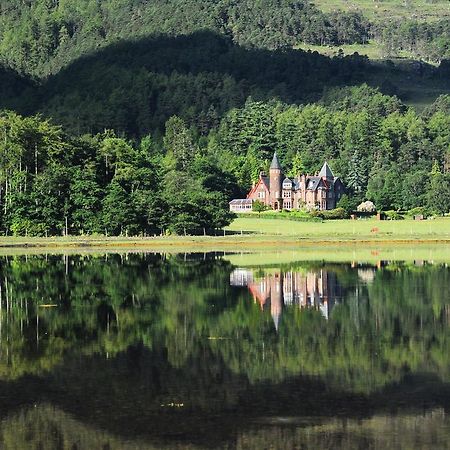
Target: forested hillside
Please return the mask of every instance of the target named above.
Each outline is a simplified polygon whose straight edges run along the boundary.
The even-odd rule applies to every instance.
[[[13,109],[26,114],[42,112],[74,133],[97,132],[110,128],[133,137],[140,137],[151,131],[162,130],[166,120],[173,114],[180,115],[191,125],[208,116],[220,116],[232,107],[241,106],[249,96],[260,101],[276,97],[287,103],[306,103],[319,100],[326,87],[367,83],[380,88],[384,93],[395,94],[408,104],[421,104],[432,101],[440,94],[450,92],[450,68],[445,60],[437,68],[421,63],[403,66],[373,63],[358,55],[330,58],[291,49],[301,42],[338,45],[366,42],[378,36],[390,50],[406,47],[411,51],[417,48],[431,56],[435,50],[428,46],[437,35],[442,55],[434,59],[445,57],[450,27],[437,21],[412,25],[407,21],[401,24],[390,23],[380,32],[380,22],[371,22],[355,11],[329,11],[324,13],[308,2],[296,0],[233,1],[229,0],[110,0],[20,1],[4,0],[0,6],[0,60],[9,72],[4,76],[0,73],[1,90],[0,107]],[[32,78],[35,84],[24,90],[24,77]],[[437,27],[436,32],[428,27]]]
[[[210,134],[210,147],[222,160],[221,165],[235,174],[239,184],[249,186],[258,176],[259,170],[267,170],[272,152],[276,149],[285,168],[292,176],[299,173],[313,173],[319,170],[323,162],[327,160],[337,175],[343,178],[355,204],[365,198],[373,200],[378,209],[407,210],[419,206],[446,213],[450,208],[450,175],[443,173],[444,163],[450,161],[450,96],[442,97],[421,117],[393,97],[384,96],[365,86],[344,91],[330,92],[321,105],[309,105],[304,107],[290,106],[275,103],[247,102],[244,108],[236,109],[227,114],[221,122],[217,133]],[[351,206],[344,202],[339,205],[345,208]]]
[[[226,35],[239,45],[271,49],[289,47],[301,41],[313,43],[330,43],[339,44],[365,41],[368,37],[368,25],[358,13],[337,13],[324,14],[308,2],[301,0],[242,0],[238,2],[231,0],[110,0],[68,0],[64,1],[26,0],[19,2],[12,0],[4,0],[0,8],[1,15],[0,28],[0,57],[5,63],[19,71],[42,77],[56,72],[62,67],[82,55],[123,39],[135,39],[157,34],[176,36],[189,34],[201,30],[208,30]]]
[[[310,54],[296,50],[272,51],[261,49],[249,49],[233,44],[228,38],[209,32],[199,32],[188,36],[172,37],[159,37],[115,44],[95,54],[80,59],[49,79],[36,91],[41,111],[61,123],[69,130],[76,133],[95,132],[110,128],[133,137],[140,137],[154,130],[163,130],[166,119],[175,114],[179,115],[203,134],[208,132],[220,116],[233,107],[242,106],[248,97],[264,100],[275,98],[291,103],[306,103],[320,98],[326,86],[362,83],[369,70],[367,60],[356,56],[331,60],[318,54]],[[387,71],[374,69],[374,73]]]
[[[34,90],[24,90],[21,96],[14,96],[13,102],[6,98],[0,99],[0,107],[16,109],[25,114],[40,112],[62,124],[66,130],[76,134],[101,132],[105,129],[112,129],[133,138],[140,138],[150,132],[163,132],[165,121],[172,115],[178,115],[202,134],[207,134],[220,117],[231,108],[242,106],[248,97],[258,100],[279,99],[285,103],[304,104],[320,100],[325,90],[337,86],[356,85],[365,82],[378,87],[385,93],[398,95],[403,101],[415,101],[418,90],[432,89],[434,99],[441,93],[450,92],[450,69],[443,64],[440,69],[424,66],[402,69],[395,66],[376,64],[358,55],[330,58],[318,54],[289,49],[281,50],[251,49],[236,45],[227,37],[204,30],[187,36],[170,37],[162,36],[119,42],[90,55],[84,56],[41,83],[36,82]]]
[[[228,36],[233,42],[242,46],[274,49],[290,47],[303,43],[323,45],[362,44],[374,39],[384,45],[387,56],[393,56],[402,49],[407,49],[413,54],[430,61],[439,61],[450,57],[450,19],[446,16],[439,20],[424,22],[414,16],[380,21],[376,16],[369,19],[357,9],[343,11],[336,9],[324,13],[319,8],[304,0],[242,0],[238,2],[231,0],[104,0],[70,0],[60,1],[38,0],[25,0],[21,1],[3,0],[0,6],[0,60],[20,72],[42,77],[58,72],[61,68],[83,55],[124,39],[137,39],[151,35],[164,34],[172,36],[186,35],[201,30],[208,30]]]

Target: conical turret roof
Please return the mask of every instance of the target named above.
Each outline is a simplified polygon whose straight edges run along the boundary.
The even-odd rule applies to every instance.
[[[281,170],[281,166],[277,156],[277,154],[275,151],[274,154],[272,162],[270,166],[270,169],[277,169]]]
[[[334,179],[334,175],[332,171],[328,165],[327,162],[325,162],[319,174],[319,177],[330,179]]]

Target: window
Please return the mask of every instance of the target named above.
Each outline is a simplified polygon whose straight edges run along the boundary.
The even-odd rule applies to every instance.
[[[258,192],[258,198],[263,199],[265,198],[265,191],[262,191]]]
[[[291,209],[291,201],[289,200],[285,200],[283,203],[283,208],[286,209]]]
[[[283,191],[283,198],[291,198],[291,191]]]

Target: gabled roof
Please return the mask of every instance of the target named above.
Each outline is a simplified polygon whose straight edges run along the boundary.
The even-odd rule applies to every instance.
[[[275,151],[274,154],[272,162],[270,166],[270,169],[277,169],[281,170],[281,166],[277,156],[277,154]]]
[[[319,174],[319,177],[321,177],[329,179],[333,179],[334,177],[334,175],[332,171],[328,165],[326,161],[323,165],[321,170]]]
[[[265,176],[266,175],[261,175],[260,178],[256,184],[250,191],[247,195],[247,199],[248,198],[257,190],[260,185],[263,185],[267,192],[270,192],[270,182],[269,177]]]
[[[267,189],[268,191],[270,188],[270,182],[269,177],[265,176],[261,176],[260,180],[261,180]]]
[[[322,180],[322,178],[318,176],[311,176],[306,179],[306,189],[316,191],[320,183]],[[311,183],[311,187],[310,185]]]
[[[283,181],[283,184],[288,183],[293,184],[293,181],[289,178],[286,177]]]

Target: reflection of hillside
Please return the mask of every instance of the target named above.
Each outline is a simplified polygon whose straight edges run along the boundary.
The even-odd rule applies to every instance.
[[[308,422],[284,428],[277,426],[277,419],[273,421],[272,426],[265,426],[257,430],[246,432],[239,436],[237,449],[254,449],[269,448],[275,450],[279,450],[299,448],[310,449],[358,450],[363,449],[381,450],[392,449],[449,449],[450,435],[450,418],[441,408],[430,412],[416,415],[411,414],[398,416],[378,415],[365,420],[332,419],[321,424]]]
[[[338,283],[336,273],[323,269],[306,272],[277,270],[260,277],[255,276],[253,270],[237,269],[230,274],[230,282],[231,286],[247,287],[255,300],[264,309],[269,308],[277,331],[284,306],[296,305],[300,308],[313,308],[319,310],[324,317],[328,319],[334,307],[340,300],[342,296],[341,288]]]
[[[217,449],[259,450],[266,448],[281,450],[298,448],[317,449],[342,449],[349,450],[365,448],[380,450],[395,448],[412,449],[447,448],[450,437],[450,419],[442,409],[436,409],[424,414],[378,415],[362,420],[338,418],[329,419],[307,418],[268,418],[247,429],[237,430],[223,442],[211,441]],[[45,404],[39,404],[32,408],[25,408],[3,420],[0,426],[0,438],[1,448],[7,450],[33,448],[39,449],[116,450],[189,449],[193,450],[211,448],[207,440],[201,444],[187,442],[167,441],[149,442],[145,439],[126,439],[79,421],[61,410]],[[283,426],[280,421],[286,422]]]
[[[18,413],[3,420],[0,426],[0,447],[5,450],[15,449],[58,449],[99,450],[103,449],[114,450],[131,450],[142,449],[149,450],[159,448],[139,441],[131,442],[121,438],[117,438],[108,433],[77,421],[69,415],[58,409],[46,404],[39,404],[32,408],[20,410]]]

